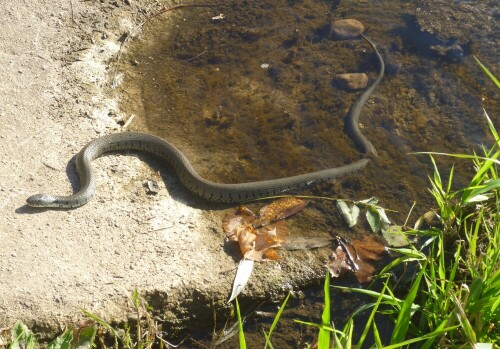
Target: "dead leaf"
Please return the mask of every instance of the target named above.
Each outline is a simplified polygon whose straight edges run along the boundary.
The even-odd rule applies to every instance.
[[[229,240],[237,242],[244,258],[255,261],[266,261],[278,259],[278,255],[273,249],[281,246],[282,242],[286,241],[288,231],[286,221],[279,221],[270,225],[256,229],[244,216],[228,216],[224,221],[223,227]]]
[[[381,259],[383,254],[386,252],[386,247],[375,239],[374,235],[367,235],[361,240],[355,240],[351,241],[351,244],[354,248],[357,254],[358,259],[376,261]]]
[[[252,233],[255,238],[251,243],[246,245],[245,251],[242,250],[244,258],[260,262],[279,259],[279,257],[275,250],[275,248],[281,247],[281,243],[285,241],[287,236],[287,227],[286,222],[282,221],[257,229],[253,228]],[[240,249],[242,243],[240,240]],[[249,239],[248,235],[246,239]]]
[[[332,276],[337,277],[351,271],[360,283],[366,283],[371,281],[376,270],[376,262],[381,259],[386,252],[386,247],[375,239],[372,235],[367,235],[363,239],[350,241],[337,237],[338,245],[330,257],[326,265]]]
[[[224,232],[226,233],[226,235],[230,241],[238,241],[237,231],[241,228],[246,224],[245,220],[243,216],[229,215],[227,215],[224,219],[222,224]]]
[[[348,257],[344,250],[339,244],[336,249],[332,253],[327,262],[325,266],[326,266],[330,273],[333,277],[338,277],[344,274],[349,271],[352,271],[352,269],[348,262]]]
[[[248,208],[244,206],[239,206],[235,213],[235,215],[242,216],[246,216],[256,218],[257,216]]]
[[[279,221],[270,225],[257,229],[257,234],[260,238],[258,239],[257,246],[261,240],[266,244],[272,242],[276,243],[277,242],[281,243],[287,240],[288,232],[288,227],[286,221]]]
[[[254,231],[254,228],[250,225],[245,225],[245,226],[238,228],[236,232],[236,235],[238,239],[239,246],[243,256],[246,256],[249,251],[253,251],[255,248],[255,242],[257,238],[257,236]]]
[[[279,258],[274,248],[281,247],[282,243],[286,241],[288,233],[286,222],[283,219],[298,212],[304,208],[307,203],[303,200],[292,198],[284,198],[263,207],[257,217],[249,208],[242,206],[239,207],[235,214],[226,216],[223,221],[223,229],[230,241],[238,242],[241,251],[244,258],[254,261],[264,261],[275,260]]]
[[[243,258],[240,262],[233,285],[232,293],[230,297],[229,302],[233,300],[245,287],[252,272],[254,261],[267,261],[279,259],[279,257],[275,249],[286,241],[288,233],[287,224],[283,219],[302,210],[307,203],[302,200],[293,198],[279,200],[262,208],[257,216],[249,209],[244,206],[240,206],[235,214],[226,216],[223,221],[223,229],[230,241],[238,242]]]
[[[260,209],[259,214],[254,224],[255,227],[265,226],[271,223],[288,217],[301,211],[308,203],[308,202],[298,198],[292,197],[287,197],[275,201],[268,205],[267,205]]]
[[[358,265],[358,270],[356,270],[355,275],[359,283],[366,283],[371,281],[376,270],[376,261],[380,260],[386,252],[386,247],[375,239],[374,235],[367,235],[361,240],[355,240],[351,242],[356,252],[357,256],[356,264]]]
[[[354,274],[359,283],[366,283],[371,282],[376,269],[374,265],[367,262],[363,260],[359,260],[361,261],[358,261],[358,266],[359,268]]]

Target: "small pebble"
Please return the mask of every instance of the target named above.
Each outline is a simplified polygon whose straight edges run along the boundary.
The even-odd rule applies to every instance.
[[[337,74],[335,77],[335,81],[341,88],[352,91],[366,88],[368,81],[368,76],[364,73],[348,73],[344,74]]]
[[[344,40],[349,39],[357,38],[360,34],[364,32],[364,25],[360,22],[354,19],[343,19],[332,22],[331,26],[330,35],[332,39]]]
[[[158,184],[156,181],[148,180],[144,183],[144,187],[146,188],[147,194],[152,195],[157,195],[160,189]]]

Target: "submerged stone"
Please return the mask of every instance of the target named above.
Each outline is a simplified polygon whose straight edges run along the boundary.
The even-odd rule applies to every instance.
[[[337,74],[333,80],[343,89],[352,91],[366,88],[368,81],[368,76],[364,73],[347,73],[343,74]]]
[[[330,35],[332,39],[343,40],[357,38],[360,34],[364,32],[364,25],[360,22],[354,19],[343,19],[332,22],[331,26]]]

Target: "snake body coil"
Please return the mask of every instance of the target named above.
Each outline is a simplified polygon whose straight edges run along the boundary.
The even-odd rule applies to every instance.
[[[84,205],[92,199],[95,191],[96,181],[92,171],[91,163],[94,159],[107,152],[121,150],[135,150],[148,152],[162,158],[170,167],[183,185],[191,192],[209,201],[233,203],[300,190],[313,185],[358,171],[367,165],[370,159],[364,158],[347,165],[284,178],[236,184],[227,184],[211,182],[199,176],[183,153],[173,145],[162,139],[148,134],[129,132],[106,135],[96,139],[87,144],[78,154],[76,160],[77,169],[80,179],[80,189],[77,193],[67,196],[58,196],[46,194],[37,194],[27,198],[27,205],[35,207],[74,208]],[[367,155],[376,153],[373,146],[359,130],[358,121],[363,106],[382,78],[384,70],[384,63],[374,44],[367,38],[363,36],[376,52],[380,66],[379,75],[369,88],[365,90],[350,110],[346,122],[346,128],[353,140],[363,153]]]

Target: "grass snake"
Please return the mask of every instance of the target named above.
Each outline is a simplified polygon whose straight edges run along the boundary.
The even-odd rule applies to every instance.
[[[91,167],[91,162],[104,153],[121,150],[134,150],[147,152],[158,156],[168,164],[180,181],[188,190],[202,198],[212,202],[219,202],[234,203],[300,190],[315,184],[350,174],[364,168],[370,160],[365,156],[370,154],[377,155],[374,147],[360,131],[358,123],[362,108],[381,80],[384,73],[384,61],[375,46],[366,36],[362,35],[376,53],[379,63],[379,74],[373,82],[353,104],[346,118],[346,131],[365,157],[351,164],[284,178],[252,182],[233,184],[215,183],[201,177],[194,169],[184,154],[172,144],[158,137],[144,133],[126,132],[107,135],[96,139],[87,144],[78,154],[76,158],[76,165],[80,180],[80,190],[72,195],[66,196],[58,196],[47,194],[38,194],[31,196],[27,199],[27,205],[34,207],[61,208],[75,208],[83,205],[92,199],[96,186],[96,180]]]

